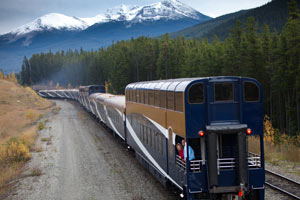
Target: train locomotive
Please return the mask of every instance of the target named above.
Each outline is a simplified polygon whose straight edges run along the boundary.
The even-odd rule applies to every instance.
[[[148,171],[152,173],[164,186],[177,188],[180,192],[180,196],[185,199],[232,199],[263,200],[265,177],[263,134],[263,110],[262,89],[260,83],[254,79],[245,77],[229,77],[210,77],[161,80],[133,83],[126,86],[124,95],[114,95],[106,93],[103,86],[85,86],[78,89],[52,90],[39,90],[38,94],[46,98],[64,98],[78,101],[86,110],[90,112],[122,139],[126,145],[134,150],[136,157]],[[253,136],[257,138],[258,143],[256,147],[259,154],[251,153],[248,147],[248,138]],[[176,146],[181,143],[185,149],[185,159],[181,158]],[[192,149],[192,156],[189,149]]]

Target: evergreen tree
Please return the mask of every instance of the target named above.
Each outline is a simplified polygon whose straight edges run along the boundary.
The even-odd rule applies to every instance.
[[[288,5],[289,11],[289,15],[288,20],[283,29],[282,34],[282,38],[285,42],[286,46],[285,56],[286,60],[286,68],[285,72],[286,84],[285,92],[286,92],[285,108],[287,113],[286,116],[286,121],[288,129],[287,131],[294,134],[300,130],[299,97],[299,90],[300,88],[297,82],[299,76],[300,56],[300,30],[299,11],[297,3],[295,0],[291,0]]]

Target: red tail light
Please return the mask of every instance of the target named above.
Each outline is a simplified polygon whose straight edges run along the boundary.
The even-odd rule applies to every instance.
[[[238,193],[238,196],[241,197],[243,196],[243,191],[241,189]]]
[[[204,132],[203,131],[199,131],[198,134],[200,137],[204,136]]]
[[[247,134],[249,135],[253,132],[252,131],[249,127],[247,130]]]

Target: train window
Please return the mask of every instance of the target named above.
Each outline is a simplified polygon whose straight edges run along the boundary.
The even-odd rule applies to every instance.
[[[140,138],[142,139],[145,132],[146,132],[146,128],[143,124],[142,126],[141,130],[142,129],[140,133]]]
[[[139,103],[142,103],[142,90],[139,90],[139,94],[138,92],[139,96]]]
[[[157,150],[160,154],[161,152],[161,139],[160,134],[157,134],[157,147],[159,148]]]
[[[160,91],[160,107],[165,108],[166,108],[166,91]]]
[[[135,132],[138,134],[136,134],[141,141],[141,135],[143,132],[143,126],[144,125],[140,124],[140,131]]]
[[[131,101],[134,102],[134,90],[131,90]]]
[[[164,144],[163,146],[164,141],[165,143],[164,136],[160,134],[160,139],[161,137],[160,141],[161,139],[160,143],[161,147],[160,146],[161,152],[162,155],[164,153],[163,148]]]
[[[201,83],[197,83],[193,85],[192,85],[189,90],[188,93],[188,99],[190,104],[194,104],[203,103],[204,101],[204,95],[203,84]]]
[[[145,139],[144,143],[147,144],[148,144],[148,136],[151,131],[149,127],[146,127],[145,132]]]
[[[147,139],[147,134],[149,133],[148,130],[149,129],[148,126],[145,130],[143,137],[144,138],[143,141],[146,145]]]
[[[143,90],[139,90],[139,103],[143,103],[142,100]]]
[[[140,103],[140,94],[141,90],[137,90],[137,94],[136,92],[137,98],[136,102]]]
[[[144,103],[146,104],[150,103],[148,101],[148,90],[145,90],[144,93]]]
[[[214,88],[215,101],[232,101],[234,100],[233,87],[233,83],[215,83]]]
[[[245,82],[244,85],[244,101],[252,102],[257,101],[259,101],[259,90],[258,86],[254,83],[250,82]]]
[[[183,93],[181,92],[175,92],[175,110],[178,111],[183,112]]]
[[[132,95],[132,90],[128,90],[128,100],[131,101],[132,101],[132,96],[131,93]]]
[[[152,142],[151,135],[152,130],[150,133],[147,134],[148,141],[148,145],[151,146],[152,146]]]
[[[152,146],[151,146],[154,150],[155,146],[155,138],[153,130],[151,133]]]
[[[155,106],[158,106],[159,108],[160,104],[159,94],[159,90],[155,90],[154,93],[155,97],[154,95],[155,102]]]
[[[132,90],[128,90],[129,96],[129,101],[132,101]]]
[[[132,90],[128,90],[129,96],[129,101],[132,101]]]
[[[134,90],[131,90],[131,101],[134,102]]]
[[[132,90],[132,101],[135,102],[136,102],[136,90]]]
[[[141,103],[145,104],[144,103],[144,90],[141,90],[140,93],[140,99]]]
[[[149,105],[154,105],[154,91],[153,90],[149,90],[148,93],[149,101]]]
[[[159,141],[158,134],[157,133],[153,133],[155,134],[155,148],[156,152],[159,152],[159,147],[158,143]]]
[[[145,135],[147,134],[146,131],[143,131],[142,134],[142,141],[145,142]],[[144,130],[145,130],[145,129],[144,128]]]
[[[168,91],[167,94],[167,108],[173,110],[174,110],[174,92],[172,92]]]
[[[127,92],[127,100],[130,101],[131,101],[130,90],[125,91]]]
[[[126,101],[130,100],[128,98],[128,92],[129,91],[125,90],[125,97]]]
[[[142,91],[138,90],[137,91],[137,102],[140,103],[140,92]]]

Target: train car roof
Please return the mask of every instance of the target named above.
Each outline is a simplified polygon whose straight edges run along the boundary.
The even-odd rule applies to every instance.
[[[78,88],[87,88],[92,87],[103,86],[104,88],[104,85],[102,84],[98,84],[100,85],[93,85],[81,86]]]
[[[96,99],[103,102],[104,100],[112,97],[115,96],[115,95],[107,93],[94,93],[90,95],[91,98]]]
[[[205,78],[181,78],[179,79],[175,79],[159,80],[144,82],[132,83],[126,86],[126,90],[135,89],[140,90],[138,89],[153,90],[174,91],[179,92],[183,92],[189,83],[190,83],[195,80],[203,79]]]
[[[116,108],[122,112],[124,112],[125,108],[125,96],[123,95],[115,95],[107,93],[95,93],[89,96],[93,99],[96,99],[98,101],[104,102],[105,105],[110,105]]]
[[[107,99],[104,100],[106,101],[104,101],[106,105],[109,105],[114,107],[120,110],[120,111],[124,112],[125,108],[125,96],[123,95],[118,95]]]
[[[242,79],[252,80],[256,82],[256,80],[251,78],[234,76],[218,76],[214,77],[205,77],[185,78],[173,79],[161,80],[147,81],[143,82],[131,83],[127,85],[125,89],[128,90],[134,89],[139,90],[154,90],[169,91],[180,92],[184,92],[188,85],[194,81],[200,80],[215,81],[213,82],[224,81],[230,81],[228,80],[236,81]]]
[[[62,91],[60,92],[74,91],[75,92],[79,90],[77,89],[58,89],[54,90],[39,90],[39,92],[59,92]]]

